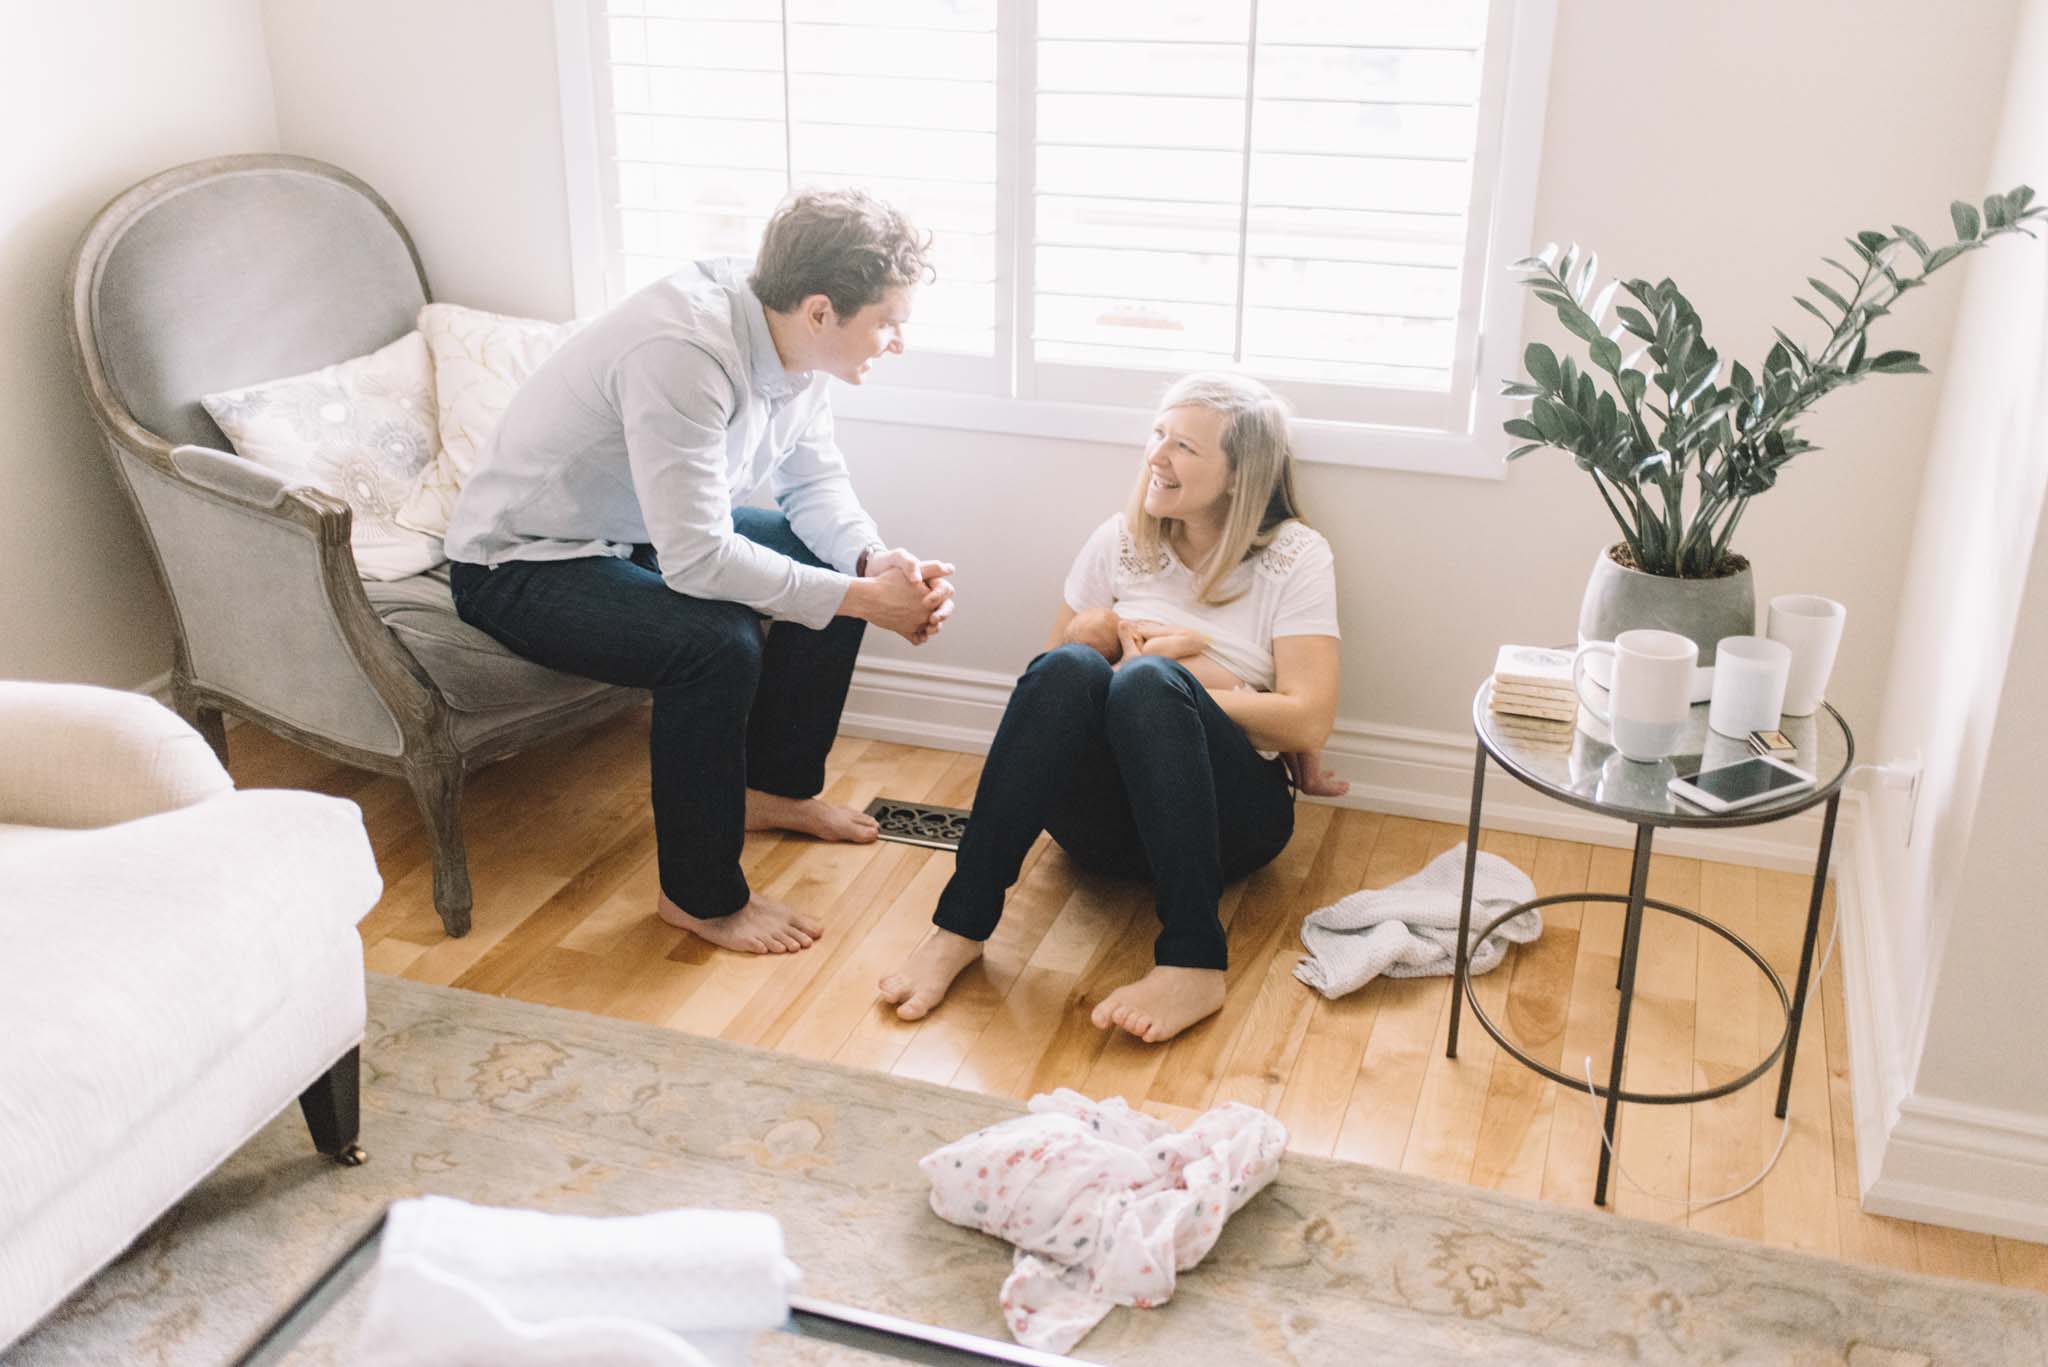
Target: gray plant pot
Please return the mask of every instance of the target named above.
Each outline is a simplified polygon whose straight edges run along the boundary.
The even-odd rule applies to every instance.
[[[1717,641],[1728,636],[1753,634],[1756,622],[1754,578],[1748,566],[1733,574],[1714,579],[1684,579],[1655,575],[1622,566],[1613,558],[1617,545],[1598,555],[1582,601],[1578,630],[1580,641],[1612,641],[1620,631],[1642,628],[1664,629],[1692,638],[1699,647],[1698,664],[1704,668],[1713,665]]]

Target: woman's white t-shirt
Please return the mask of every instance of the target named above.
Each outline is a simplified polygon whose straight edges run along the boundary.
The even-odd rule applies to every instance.
[[[1111,607],[1125,619],[1154,621],[1207,633],[1211,643],[1203,653],[1258,691],[1272,691],[1276,680],[1272,646],[1275,637],[1338,636],[1334,559],[1326,538],[1298,520],[1286,523],[1267,546],[1254,552],[1225,581],[1222,593],[1240,595],[1220,607],[1199,601],[1199,579],[1165,545],[1149,563],[1140,555],[1121,512],[1102,523],[1083,546],[1069,572],[1064,591],[1067,604],[1077,612]]]

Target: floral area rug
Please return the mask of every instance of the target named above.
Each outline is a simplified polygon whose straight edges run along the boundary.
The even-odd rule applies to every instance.
[[[364,1168],[342,1169],[315,1156],[295,1107],[279,1117],[12,1352],[10,1363],[218,1364],[295,1295],[395,1197],[428,1192],[499,1204],[597,1215],[696,1205],[767,1210],[780,1217],[807,1294],[997,1338],[1005,1336],[995,1294],[1009,1266],[1009,1247],[934,1217],[916,1160],[935,1147],[1020,1111],[1014,1103],[639,1025],[372,976],[364,1057]],[[1174,1300],[1152,1311],[1116,1309],[1075,1351],[1103,1363],[1188,1367],[1210,1363],[1720,1363],[1908,1367],[1913,1364],[2048,1364],[2048,1296],[1848,1265],[1592,1212],[1556,1207],[1353,1164],[1289,1156],[1276,1182],[1232,1219],[1206,1263],[1182,1277]],[[293,1362],[343,1363],[365,1292],[361,1285],[328,1314]],[[847,1349],[773,1333],[756,1344],[757,1363],[874,1362]]]

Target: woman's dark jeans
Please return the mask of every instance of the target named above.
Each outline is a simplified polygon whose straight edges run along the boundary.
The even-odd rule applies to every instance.
[[[933,919],[939,927],[978,941],[989,937],[1031,845],[1043,829],[1084,869],[1151,879],[1162,929],[1154,944],[1160,965],[1223,970],[1227,965],[1226,941],[1217,912],[1223,885],[1270,862],[1285,847],[1293,828],[1292,795],[1280,760],[1265,760],[1184,666],[1163,657],[1137,656],[1116,671],[1090,647],[1067,644],[1035,659],[1016,686],[987,759],[953,877],[941,895]]]
[[[732,914],[747,905],[751,893],[739,863],[744,837],[745,792],[749,787],[797,799],[814,796],[823,788],[825,759],[836,733],[866,623],[841,616],[821,631],[779,621],[764,639],[761,615],[737,603],[696,599],[674,592],[661,577],[652,546],[641,545],[631,558],[593,557],[553,561],[511,561],[492,568],[452,562],[450,578],[458,615],[524,657],[571,674],[652,691],[651,790],[662,893],[687,913],[704,919]],[[822,564],[777,511],[738,507],[732,516],[739,534],[808,565]]]

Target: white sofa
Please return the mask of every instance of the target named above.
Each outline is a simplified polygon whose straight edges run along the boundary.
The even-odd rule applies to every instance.
[[[319,1149],[347,1163],[362,1161],[356,1138],[358,1051],[365,1023],[363,960],[356,925],[382,891],[358,808],[343,800],[297,791],[237,791],[203,738],[167,709],[143,696],[83,686],[0,682],[0,1354],[297,1096]]]

